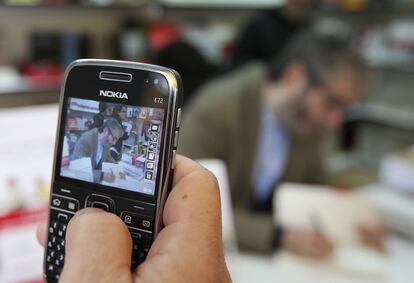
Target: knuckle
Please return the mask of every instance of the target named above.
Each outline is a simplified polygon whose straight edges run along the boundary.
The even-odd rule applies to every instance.
[[[123,224],[118,217],[114,214],[105,212],[101,210],[94,209],[93,211],[91,210],[85,211],[80,214],[76,214],[73,218],[69,223],[69,227],[73,228],[75,227],[78,229],[98,229],[101,227],[105,227],[110,225],[110,227],[114,228]]]
[[[202,175],[204,179],[204,182],[208,183],[210,189],[213,190],[218,193],[220,189],[219,187],[219,183],[217,178],[213,172],[203,167],[203,169],[199,171]]]

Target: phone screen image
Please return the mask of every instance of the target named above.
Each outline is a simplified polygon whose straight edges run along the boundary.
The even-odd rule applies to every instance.
[[[145,194],[153,197],[156,189],[156,179],[159,166],[161,142],[164,125],[165,109],[142,106],[135,106],[70,97],[67,101],[64,125],[65,125],[60,168],[60,176],[116,188]]]

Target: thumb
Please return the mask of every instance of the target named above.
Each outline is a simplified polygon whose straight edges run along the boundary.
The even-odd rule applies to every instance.
[[[130,270],[132,241],[127,228],[123,223],[116,215],[105,212],[99,209],[88,208],[78,212],[75,216],[69,223],[66,235],[66,252],[64,268],[59,282],[75,282],[79,283],[86,282],[132,282],[132,278]]]

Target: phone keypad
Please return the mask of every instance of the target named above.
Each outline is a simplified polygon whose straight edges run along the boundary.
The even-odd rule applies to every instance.
[[[65,250],[65,246],[66,242],[65,238],[66,234],[67,226],[70,220],[79,208],[79,202],[75,199],[70,198],[57,195],[52,195],[51,206],[50,221],[48,231],[48,239],[46,245],[46,252],[45,257],[47,276],[47,282],[58,282],[64,264]]]
[[[52,194],[51,205],[50,221],[48,229],[48,239],[46,245],[45,263],[46,269],[47,282],[58,282],[60,277],[61,272],[64,265],[65,254],[66,232],[69,221],[81,207],[78,200],[65,196]],[[143,210],[146,214],[153,214],[155,211],[153,206],[149,204],[141,202],[135,202],[130,206],[124,206],[134,212],[124,211],[119,215],[121,219],[128,227],[133,243],[132,247],[131,272],[141,263],[145,260],[149,251],[152,241],[153,236],[152,231],[154,227],[154,220],[148,216],[146,217],[140,214]],[[86,199],[84,203],[85,207],[96,207],[101,208],[101,204],[106,204],[102,209],[106,210],[110,212],[114,212],[115,204],[113,200],[107,197],[91,194]]]
[[[132,270],[134,270],[138,265],[139,264],[144,261],[149,251],[151,244],[152,237],[152,233],[149,231],[139,231],[135,229],[130,227],[130,231],[133,243],[132,248],[131,269]]]
[[[51,203],[53,208],[57,209],[61,209],[66,211],[74,213],[79,210],[79,201],[73,198],[66,197],[54,194],[53,193]]]
[[[132,251],[131,266],[131,270],[134,270],[138,264],[144,261],[147,255],[152,241],[152,237],[153,221],[147,218],[140,215],[128,212],[122,212],[121,218],[126,225],[128,225],[131,236],[133,242]]]

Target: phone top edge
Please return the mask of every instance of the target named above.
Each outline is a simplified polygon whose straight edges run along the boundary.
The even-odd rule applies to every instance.
[[[162,73],[169,72],[175,75],[179,73],[173,69],[157,65],[145,63],[128,61],[119,60],[101,59],[79,59],[69,64],[67,68],[66,67],[66,72],[68,72],[75,67],[79,66],[90,65],[114,67],[121,67],[134,69],[138,69],[157,72]]]
[[[183,86],[182,82],[181,77],[177,71],[173,69],[157,65],[150,64],[138,62],[126,61],[119,60],[99,59],[79,59],[69,64],[65,71],[64,78],[65,82],[71,70],[76,67],[83,66],[101,66],[126,68],[137,69],[146,71],[150,71],[158,73],[164,76],[168,81],[174,93],[176,94],[178,107],[182,107],[183,103]]]

